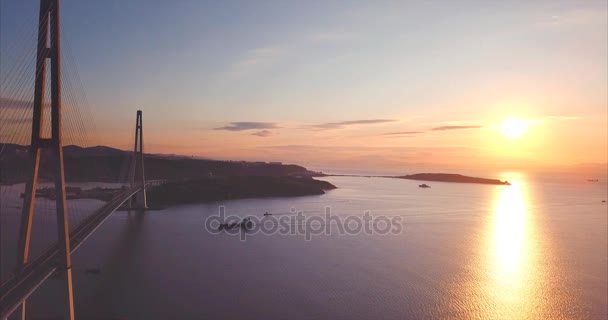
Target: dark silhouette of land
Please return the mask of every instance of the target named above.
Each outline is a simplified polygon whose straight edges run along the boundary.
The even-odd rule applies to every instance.
[[[180,204],[251,198],[276,197],[289,197],[309,195],[320,195],[337,187],[328,182],[305,177],[269,176],[228,176],[179,181],[173,181],[148,189],[148,204],[154,206],[162,206]]]
[[[276,197],[289,197],[311,195],[319,195],[336,188],[333,184],[308,177],[266,176],[230,176],[228,177],[214,177],[189,180],[168,181],[161,185],[147,187],[148,203],[151,207],[160,208],[171,205],[251,198]],[[105,201],[111,200],[115,194],[127,188],[98,188],[84,189],[76,187],[66,187],[67,199],[95,199]],[[55,199],[54,188],[40,188],[36,190],[39,198]]]
[[[148,200],[150,205],[159,207],[169,205],[250,198],[273,197],[286,197],[322,194],[337,187],[328,182],[311,178],[326,175],[308,170],[302,166],[278,163],[234,161],[220,161],[173,155],[146,154],[145,163],[148,180],[164,180],[163,184],[148,188]],[[133,153],[105,146],[84,148],[76,146],[64,146],[66,180],[70,182],[126,182],[126,176],[122,176],[116,172],[125,173]],[[0,183],[5,184],[21,183],[26,181],[28,147],[5,143],[0,154],[0,168],[11,168],[10,172],[6,170],[0,171]],[[420,173],[401,176],[378,176],[376,177],[443,182],[489,184],[496,185],[511,185],[508,181],[465,176],[458,174],[436,173]],[[96,199],[106,201],[112,198],[113,194],[123,189],[117,188],[94,188],[85,190],[73,187],[66,188],[68,199]],[[50,181],[52,177],[51,164],[48,155],[42,154],[39,174],[42,179]],[[38,196],[54,199],[53,188],[37,190]]]
[[[272,176],[276,177],[285,176],[300,176],[304,177],[319,176],[317,172],[312,172],[301,166],[288,164],[261,162],[229,161],[222,161],[203,159],[196,159],[182,156],[146,154],[145,158],[146,178],[150,180],[176,180],[231,176]],[[84,148],[76,146],[64,146],[64,157],[66,182],[124,182],[126,178],[127,168],[132,153],[114,148],[103,146]],[[28,147],[14,144],[3,144],[0,156],[0,168],[10,168],[11,170],[0,170],[0,183],[5,184],[22,183],[26,181],[26,177],[28,161]],[[43,153],[41,157],[40,171],[39,175],[42,180],[52,181],[52,175],[50,157]]]
[[[404,179],[426,181],[446,182],[459,183],[472,183],[481,184],[504,185],[510,185],[509,181],[501,181],[497,179],[493,179],[481,178],[466,176],[458,174],[438,173],[421,173],[417,174],[399,176],[394,178]]]
[[[148,187],[148,204],[156,207],[177,204],[264,197],[286,197],[323,194],[328,190],[337,188],[332,183],[311,179],[322,175],[297,165],[262,162],[228,161],[220,161],[204,159],[195,159],[183,156],[147,154],[145,158],[146,176],[147,180],[163,180],[163,185]],[[76,146],[65,146],[64,150],[65,174],[67,182],[126,182],[126,175],[122,176],[116,172],[126,173],[132,153],[104,146],[84,148]],[[26,181],[28,146],[5,144],[0,155],[0,168],[12,168],[0,171],[0,183],[5,184],[22,183]],[[106,201],[125,188],[99,188],[83,189],[76,187],[66,187],[67,199],[95,199]],[[42,154],[39,174],[42,180],[52,181],[51,164]],[[36,191],[38,196],[50,199],[55,199],[54,188],[40,188]]]

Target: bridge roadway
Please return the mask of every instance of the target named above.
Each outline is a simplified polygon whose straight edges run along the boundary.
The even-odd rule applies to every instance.
[[[60,253],[57,244],[48,249],[34,260],[28,263],[18,275],[14,274],[0,286],[0,319],[5,319],[11,314],[48,278],[56,271]],[[116,210],[139,191],[143,186],[141,184],[125,189],[119,193],[111,200],[102,206],[70,232],[70,247],[72,253]],[[159,184],[159,181],[149,181],[146,186]]]

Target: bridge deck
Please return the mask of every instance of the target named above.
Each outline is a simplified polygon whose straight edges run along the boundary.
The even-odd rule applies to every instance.
[[[6,281],[0,287],[0,319],[7,317],[45,281],[50,276],[56,271],[60,253],[58,246],[56,245],[47,250],[34,260],[28,263],[19,275],[14,275]],[[110,215],[116,210],[136,193],[141,190],[142,186],[138,185],[122,191],[118,194],[110,201],[97,210],[70,233],[70,246],[72,254]]]

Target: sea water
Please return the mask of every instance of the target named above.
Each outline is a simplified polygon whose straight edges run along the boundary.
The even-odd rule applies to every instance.
[[[432,188],[418,188],[419,181],[358,177],[323,177],[339,188],[322,195],[287,198],[250,199],[180,206],[142,213],[116,211],[73,255],[74,292],[77,316],[82,318],[159,319],[449,319],[605,319],[608,311],[607,204],[607,186],[605,182],[543,180],[512,173],[505,175],[514,185],[508,186],[427,182]],[[350,235],[336,229],[312,235],[270,232],[241,235],[210,231],[205,228],[205,219],[218,215],[221,206],[227,215],[242,217],[253,216],[261,222],[266,211],[276,220],[300,213],[306,220],[316,216],[320,222],[327,212],[340,218],[362,217],[366,212],[373,217],[398,218],[401,229],[385,234],[361,231]],[[29,316],[45,318],[62,314],[62,278],[48,280],[28,301]],[[20,203],[2,199],[2,252],[3,280],[13,265]],[[35,227],[52,240],[56,231],[53,218],[43,213]],[[70,200],[71,210],[93,208],[103,203],[96,200]],[[52,210],[52,202],[41,198],[39,206]],[[85,273],[89,268],[100,269],[98,274]]]

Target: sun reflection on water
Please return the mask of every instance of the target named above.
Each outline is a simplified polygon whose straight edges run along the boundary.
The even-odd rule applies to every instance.
[[[495,196],[495,204],[494,213],[489,226],[490,243],[488,255],[489,276],[486,289],[493,306],[487,318],[501,318],[506,317],[516,319],[532,318],[536,311],[534,306],[538,301],[535,283],[537,279],[534,255],[533,226],[533,220],[530,216],[530,197],[521,176],[510,174],[512,186],[498,187]]]
[[[502,188],[499,192],[498,198],[496,202],[494,225],[494,243],[496,272],[506,281],[515,281],[522,270],[522,262],[525,253],[527,218],[527,208],[522,184],[518,182],[514,182],[511,186]]]
[[[499,178],[511,181],[511,186],[497,186],[490,189],[487,215],[483,215],[478,225],[482,230],[467,239],[474,251],[467,263],[468,268],[451,284],[447,310],[441,317],[455,319],[575,319],[581,318],[571,291],[565,290],[568,277],[561,268],[556,257],[551,235],[548,231],[551,225],[547,223],[550,213],[544,204],[545,194],[539,191],[539,183],[529,183],[525,175],[514,173],[508,173]]]

